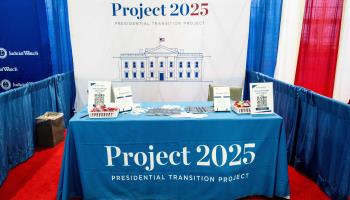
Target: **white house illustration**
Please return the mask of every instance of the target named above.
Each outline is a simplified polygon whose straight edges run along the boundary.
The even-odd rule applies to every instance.
[[[160,45],[154,48],[146,48],[145,50],[141,49],[138,53],[120,53],[120,64],[121,80],[124,81],[201,81],[203,76],[202,75],[203,53],[186,53],[181,49],[174,48],[170,48]]]

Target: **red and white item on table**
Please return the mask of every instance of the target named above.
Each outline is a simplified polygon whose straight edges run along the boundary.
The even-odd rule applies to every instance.
[[[98,106],[94,106],[93,109],[89,110],[89,118],[116,118],[118,116],[119,112],[119,108],[113,107],[109,107],[97,105]]]
[[[234,101],[233,106],[233,111],[237,113],[238,114],[250,114],[251,110],[250,112],[250,102],[249,100],[245,100],[243,101]]]

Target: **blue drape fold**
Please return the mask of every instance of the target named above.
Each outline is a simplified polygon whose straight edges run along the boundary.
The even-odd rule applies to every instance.
[[[323,96],[303,88],[287,84],[257,72],[247,71],[246,75],[245,94],[245,100],[249,95],[249,82],[273,82],[274,86],[274,94],[275,112],[282,116],[285,122],[288,149],[287,151],[289,163],[312,179],[333,199],[346,199],[350,194],[350,147],[349,143],[350,139],[350,106]]]
[[[73,62],[71,45],[70,36],[69,24],[68,11],[67,0],[45,0],[46,6],[47,21],[48,27],[50,46],[52,65],[52,74],[58,74],[68,72],[73,70]]]
[[[279,41],[280,23],[282,8],[282,0],[252,0],[251,3],[250,19],[249,30],[248,47],[247,54],[247,61],[246,66],[248,70],[256,71],[261,72],[270,76],[274,76],[275,67],[277,58],[278,45]]]
[[[0,121],[1,125],[0,134],[4,140],[0,149],[2,149],[1,156],[8,159],[1,159],[1,165],[6,169],[11,168],[20,163],[24,161],[31,156],[34,150],[33,132],[34,128],[33,118],[32,114],[33,108],[29,105],[31,105],[31,92],[29,87],[24,87],[16,89],[12,91],[1,94],[0,99]],[[0,174],[3,174],[2,171],[2,167]],[[0,177],[5,177],[2,175],[0,175]]]
[[[65,122],[67,124],[73,113],[73,108],[75,96],[75,85],[73,72],[68,73],[56,75],[40,81],[26,85],[20,88],[14,89],[0,94],[0,177],[0,186],[5,179],[10,169],[20,163],[26,160],[32,156],[34,151],[35,122],[35,118],[43,114],[48,111],[53,111],[64,112]]]
[[[65,117],[65,123],[68,127],[68,122],[71,117],[73,116],[73,112],[75,101],[76,88],[75,85],[74,76],[73,72],[69,72],[71,73],[66,73],[64,76],[60,75],[56,75],[56,80],[55,78],[56,84],[56,90],[57,106],[57,110],[64,113]]]
[[[46,79],[42,80],[30,85],[32,102],[32,107],[36,109],[33,110],[33,116],[36,117],[41,115],[47,111],[57,112],[57,102],[55,88],[55,79],[51,78],[48,79]]]

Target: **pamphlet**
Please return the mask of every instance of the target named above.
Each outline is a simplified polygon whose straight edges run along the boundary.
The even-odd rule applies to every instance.
[[[111,82],[101,81],[91,81],[89,82],[88,93],[88,110],[91,110],[96,107],[107,106],[107,107],[110,105],[111,101]]]
[[[231,104],[230,93],[230,88],[228,87],[215,87],[213,88],[214,100],[214,111],[218,112],[222,112],[222,111],[226,112],[230,111]]]
[[[250,83],[250,96],[251,110],[251,114],[270,114],[274,112],[273,91],[273,83],[271,82],[267,82],[263,83]]]
[[[133,100],[132,91],[130,86],[125,86],[121,87],[114,87],[113,90],[115,98],[115,106],[118,107],[121,112],[125,111],[129,111],[132,110],[133,106]]]

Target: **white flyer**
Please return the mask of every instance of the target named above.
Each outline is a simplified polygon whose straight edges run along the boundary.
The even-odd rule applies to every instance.
[[[114,87],[113,89],[115,100],[115,106],[118,107],[121,112],[125,111],[129,111],[132,110],[134,104],[133,103],[133,98],[132,91],[130,86],[124,86],[122,87]]]
[[[230,88],[228,87],[215,87],[213,88],[214,100],[214,111],[218,112],[227,111],[225,112],[230,111],[231,104],[230,93]]]
[[[88,109],[90,110],[98,106],[110,106],[111,100],[111,82],[103,81],[89,81],[88,94]]]
[[[271,82],[268,82],[264,83],[250,83],[250,96],[251,110],[251,114],[270,114],[274,112],[273,90],[273,83]]]

